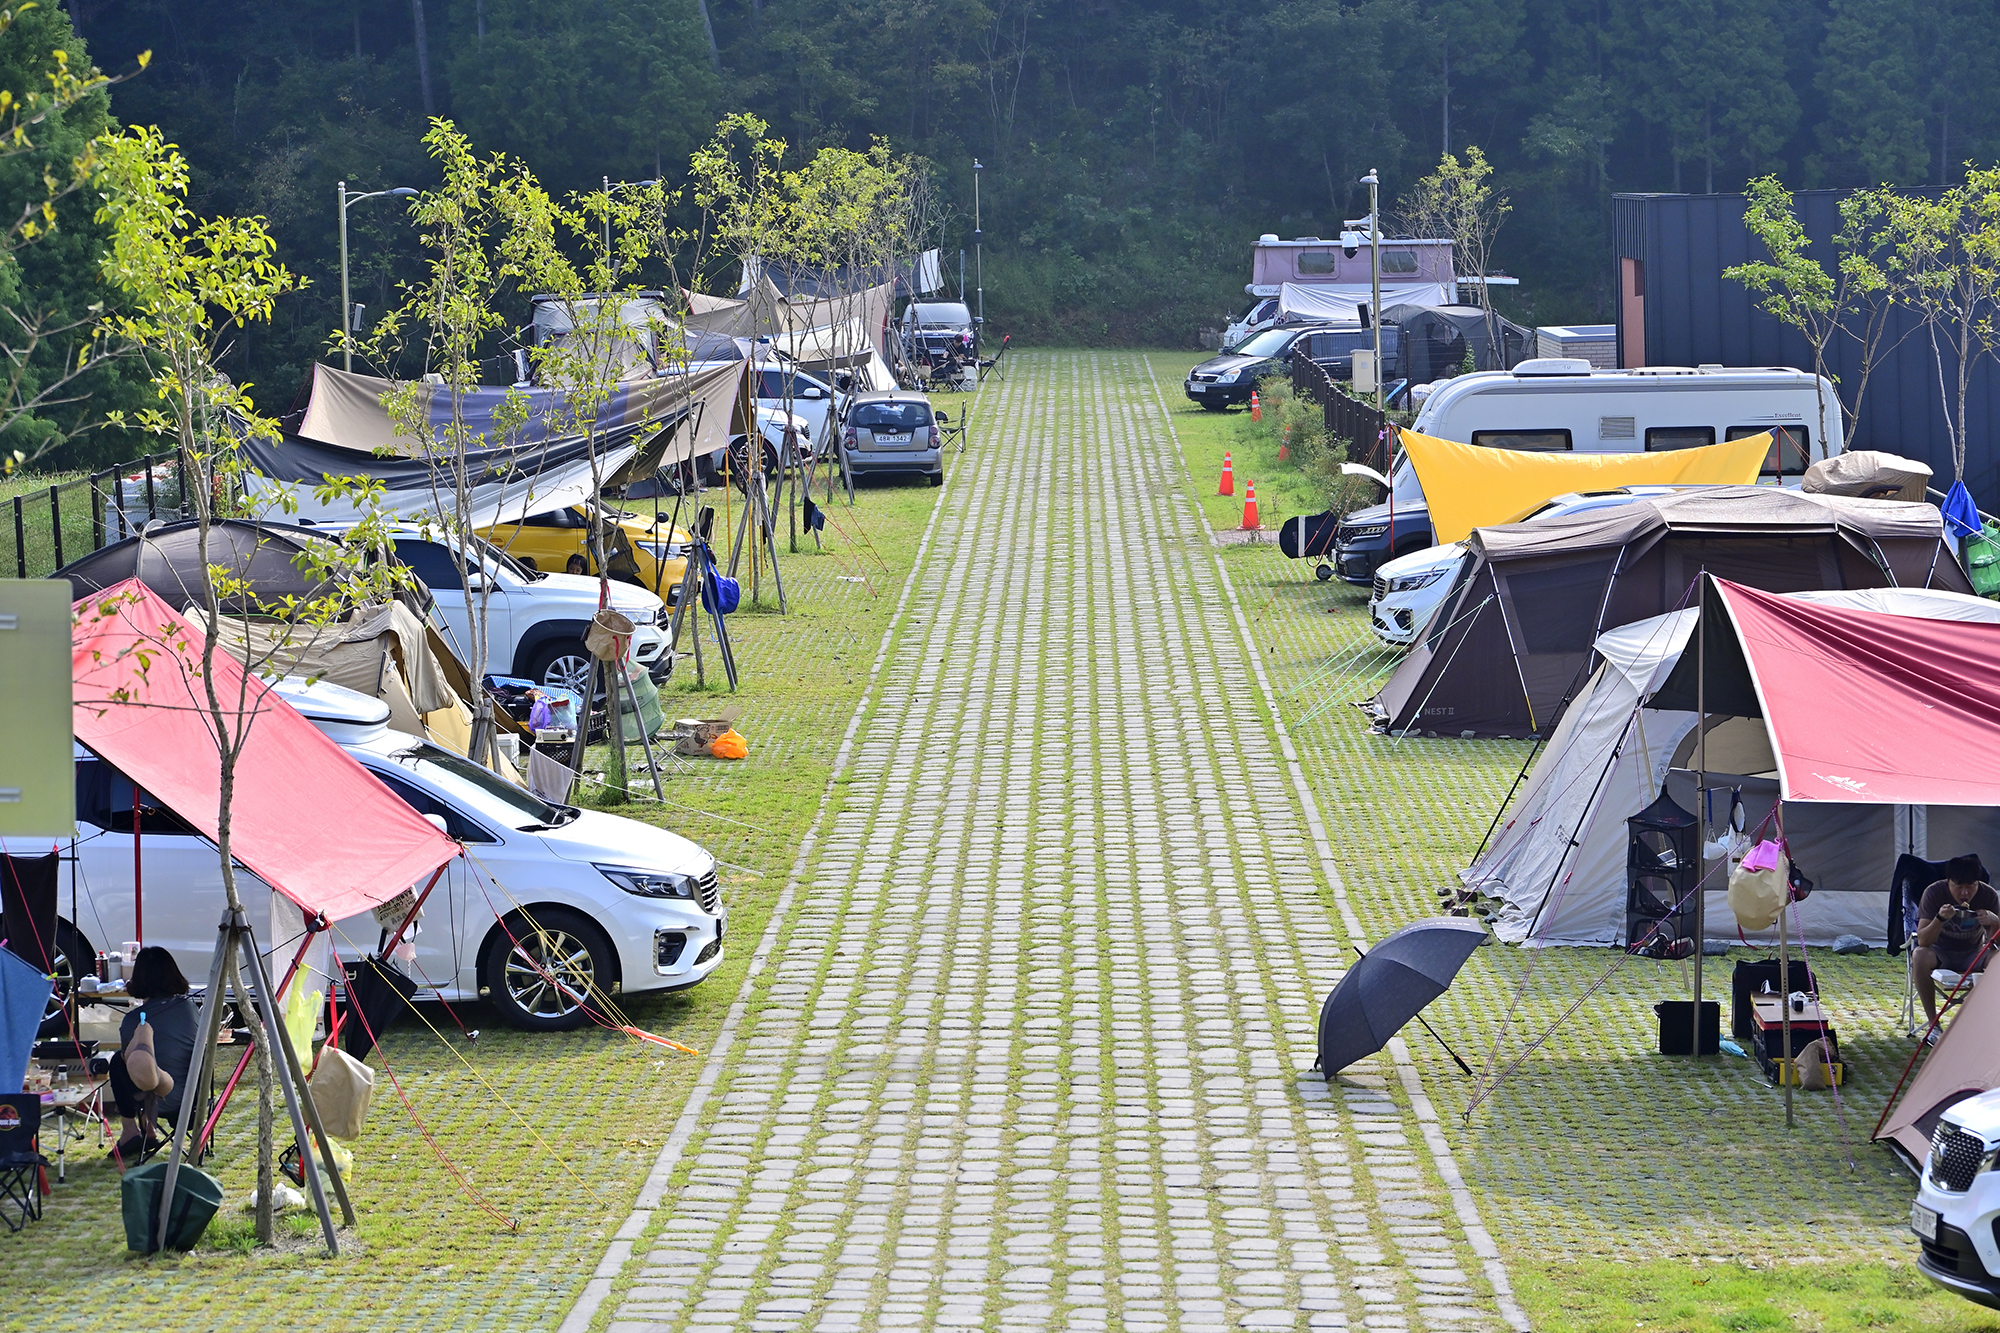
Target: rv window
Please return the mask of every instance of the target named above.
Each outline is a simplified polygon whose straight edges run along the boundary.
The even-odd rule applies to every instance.
[[[1647,427],[1645,434],[1645,447],[1647,451],[1669,451],[1710,446],[1715,443],[1715,433],[1713,427],[1701,426],[1673,426],[1669,427]]]
[[[1296,272],[1301,275],[1330,275],[1336,272],[1338,259],[1335,251],[1331,250],[1298,251],[1296,262]]]
[[[1475,446],[1531,451],[1568,451],[1572,449],[1571,432],[1566,429],[1549,429],[1545,430],[1473,431],[1471,443]]]
[[[1381,269],[1382,273],[1407,274],[1416,273],[1418,269],[1417,259],[1414,252],[1406,251],[1384,251],[1381,258]]]
[[[1771,431],[1774,435],[1774,443],[1761,470],[1762,477],[1802,476],[1810,462],[1810,428],[1802,424],[1779,426],[1734,426],[1727,429],[1725,439],[1732,441]]]

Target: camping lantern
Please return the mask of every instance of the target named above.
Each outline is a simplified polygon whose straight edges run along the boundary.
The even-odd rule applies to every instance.
[[[1696,817],[1663,793],[1650,806],[1628,819],[1626,950],[1654,957],[1687,957],[1695,950],[1698,920],[1696,890],[1703,873]]]

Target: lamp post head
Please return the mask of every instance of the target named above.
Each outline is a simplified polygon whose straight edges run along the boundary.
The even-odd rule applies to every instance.
[[[979,161],[976,157],[973,161],[973,169],[975,172],[979,172],[983,171],[983,163]]]
[[[1379,185],[1379,179],[1377,169],[1371,168],[1368,174],[1360,179],[1359,183],[1365,184],[1373,187]]]
[[[408,187],[397,187],[386,192],[393,197],[416,197],[420,192],[414,188]]]

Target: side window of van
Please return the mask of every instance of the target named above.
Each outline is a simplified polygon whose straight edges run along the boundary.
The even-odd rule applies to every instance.
[[[1669,426],[1665,427],[1648,427],[1645,432],[1645,447],[1647,451],[1669,451],[1710,446],[1715,443],[1715,432],[1712,426]]]
[[[1802,424],[1778,426],[1732,426],[1727,429],[1725,439],[1732,441],[1771,431],[1775,442],[1767,455],[1760,475],[1767,477],[1802,476],[1811,460],[1809,427]]]
[[[1549,451],[1569,451],[1573,449],[1571,433],[1568,429],[1547,429],[1543,430],[1494,430],[1473,432],[1471,443],[1475,446],[1544,452]]]

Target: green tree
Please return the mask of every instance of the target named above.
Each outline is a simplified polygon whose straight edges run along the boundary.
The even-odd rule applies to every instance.
[[[1831,0],[1831,15],[1821,47],[1815,86],[1825,101],[1825,112],[1815,130],[1822,152],[1811,161],[1812,174],[1830,186],[1858,186],[1884,182],[1923,182],[1930,166],[1923,122],[1923,86],[1909,32],[1914,16],[1906,0]]]
[[[1773,167],[1799,116],[1798,101],[1775,54],[1784,50],[1770,0],[1646,0],[1638,8],[1636,37],[1627,49],[1625,75],[1641,87],[1646,118],[1665,130],[1674,168],[1674,190],[1680,191],[1682,166],[1693,162],[1702,166],[1702,192],[1714,194],[1718,166],[1758,170]]]

